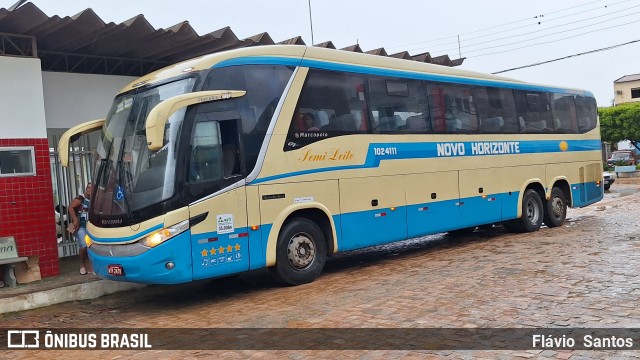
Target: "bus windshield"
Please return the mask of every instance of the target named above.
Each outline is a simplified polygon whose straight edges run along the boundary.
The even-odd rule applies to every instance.
[[[186,109],[179,110],[170,117],[165,130],[164,145],[159,151],[150,151],[147,146],[145,124],[148,114],[158,103],[172,97],[189,92],[194,88],[195,78],[188,78],[131,94],[126,94],[115,99],[103,128],[97,150],[98,154],[96,166],[96,186],[94,187],[93,212],[102,218],[100,225],[118,225],[123,223],[123,215],[130,215],[132,211],[138,210],[171,197],[174,191],[175,169],[178,136]]]

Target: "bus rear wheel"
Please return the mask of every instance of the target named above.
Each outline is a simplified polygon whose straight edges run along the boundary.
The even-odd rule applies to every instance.
[[[325,264],[327,251],[326,248],[326,241],[322,231],[316,223],[306,218],[299,217],[287,222],[281,231],[276,246],[276,264],[274,270],[277,279],[288,285],[298,285],[312,282],[316,278],[320,275]]]
[[[553,187],[551,192],[551,196],[550,200],[545,202],[544,223],[549,227],[556,227],[561,226],[564,222],[566,218],[567,212],[567,205],[566,198],[564,193],[561,189],[557,187]]]
[[[532,189],[528,189],[524,194],[522,201],[522,217],[520,218],[508,221],[503,224],[507,231],[520,233],[537,231],[541,226],[543,221],[544,213],[542,200],[536,191]]]

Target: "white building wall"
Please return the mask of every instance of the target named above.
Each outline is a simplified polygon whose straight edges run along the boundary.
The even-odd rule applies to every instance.
[[[42,86],[41,66],[40,59],[0,56],[0,139],[47,138],[46,130],[45,113]]]
[[[631,98],[631,90],[640,88],[640,80],[635,81],[629,81],[621,83],[614,83],[615,100],[615,104],[620,104],[630,102],[636,102],[640,101],[640,98]]]
[[[52,129],[66,129],[87,121],[106,117],[108,111],[115,96],[119,90],[132,81],[136,79],[135,77],[100,75],[50,72],[42,72],[42,82],[44,93],[44,105],[46,117],[46,127]]]

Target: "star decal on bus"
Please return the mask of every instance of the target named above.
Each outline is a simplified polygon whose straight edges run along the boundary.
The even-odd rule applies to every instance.
[[[208,252],[206,249],[203,249],[201,252],[202,257],[203,257],[207,256]]]
[[[235,249],[236,251],[240,251],[241,247],[241,245],[237,243],[236,242]]]
[[[212,247],[210,250],[210,254],[212,255],[216,255],[216,249]]]

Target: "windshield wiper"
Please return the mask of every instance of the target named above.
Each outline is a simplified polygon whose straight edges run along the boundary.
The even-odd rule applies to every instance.
[[[123,192],[123,198],[127,212],[128,218],[129,220],[132,216],[132,212],[128,198],[128,188],[125,184],[123,187],[123,179],[126,185],[126,179],[124,175],[124,167],[122,166],[125,146],[126,141],[123,135],[118,155],[119,157],[116,167],[116,171],[118,175],[118,180],[117,184]]]

